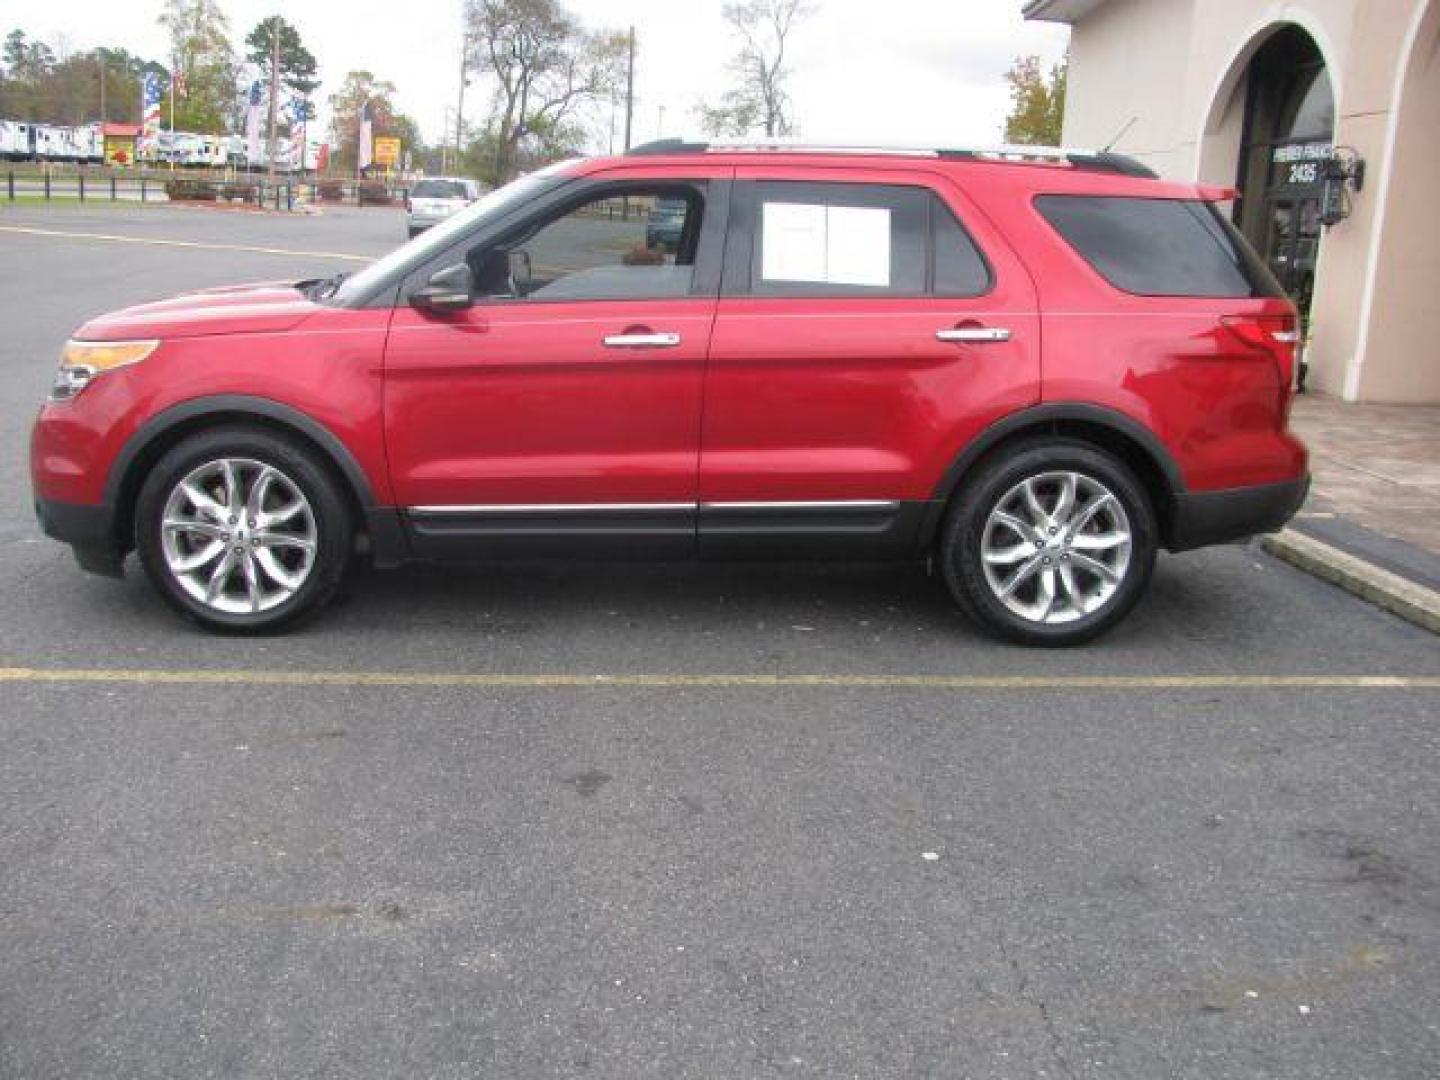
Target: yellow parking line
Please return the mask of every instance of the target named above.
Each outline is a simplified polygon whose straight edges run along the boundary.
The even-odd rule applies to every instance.
[[[222,251],[233,251],[315,258],[336,259],[360,262],[370,262],[375,257],[350,253],[290,249],[248,245],[202,242],[160,238],[149,238],[110,234],[37,228],[5,225],[0,227],[0,232],[154,246],[187,248]]]
[[[1280,675],[1041,675],[886,675],[806,674],[784,675],[700,674],[525,674],[438,672],[234,670],[216,669],[113,669],[0,667],[0,683],[91,683],[278,686],[534,688],[846,688],[973,690],[1191,690],[1330,689],[1383,690],[1440,689],[1440,676]]]

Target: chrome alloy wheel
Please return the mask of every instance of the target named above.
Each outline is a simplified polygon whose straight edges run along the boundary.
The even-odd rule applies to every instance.
[[[1096,480],[1079,472],[1058,471],[1035,475],[1016,484],[996,504],[986,520],[981,540],[981,554],[986,579],[995,596],[1014,614],[1030,622],[1050,624],[1070,623],[1100,609],[1110,600],[1124,580],[1131,558],[1132,534],[1130,521],[1117,495]]]
[[[191,598],[221,613],[241,615],[268,611],[285,602],[301,588],[315,563],[318,534],[316,518],[307,498],[293,480],[271,465],[247,458],[223,458],[198,466],[175,485],[166,501],[161,523],[161,544],[167,566],[174,579]]]

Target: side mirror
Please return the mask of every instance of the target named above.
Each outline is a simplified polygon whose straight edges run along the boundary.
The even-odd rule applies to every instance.
[[[468,265],[461,263],[436,272],[423,287],[411,294],[410,304],[418,310],[439,312],[462,310],[472,306],[472,274]]]

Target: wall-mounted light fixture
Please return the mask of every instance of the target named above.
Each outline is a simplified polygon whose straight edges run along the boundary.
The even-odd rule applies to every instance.
[[[1325,165],[1321,204],[1321,222],[1327,229],[1349,217],[1352,211],[1352,195],[1361,191],[1364,185],[1366,166],[1365,160],[1353,148],[1345,146],[1335,146]]]

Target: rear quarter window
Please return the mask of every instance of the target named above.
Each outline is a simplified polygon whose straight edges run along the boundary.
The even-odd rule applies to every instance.
[[[1209,203],[1202,200],[1155,199],[1109,196],[1043,195],[1034,199],[1037,211],[1108,283],[1125,292],[1145,296],[1237,298],[1284,296],[1282,288],[1236,229]]]

